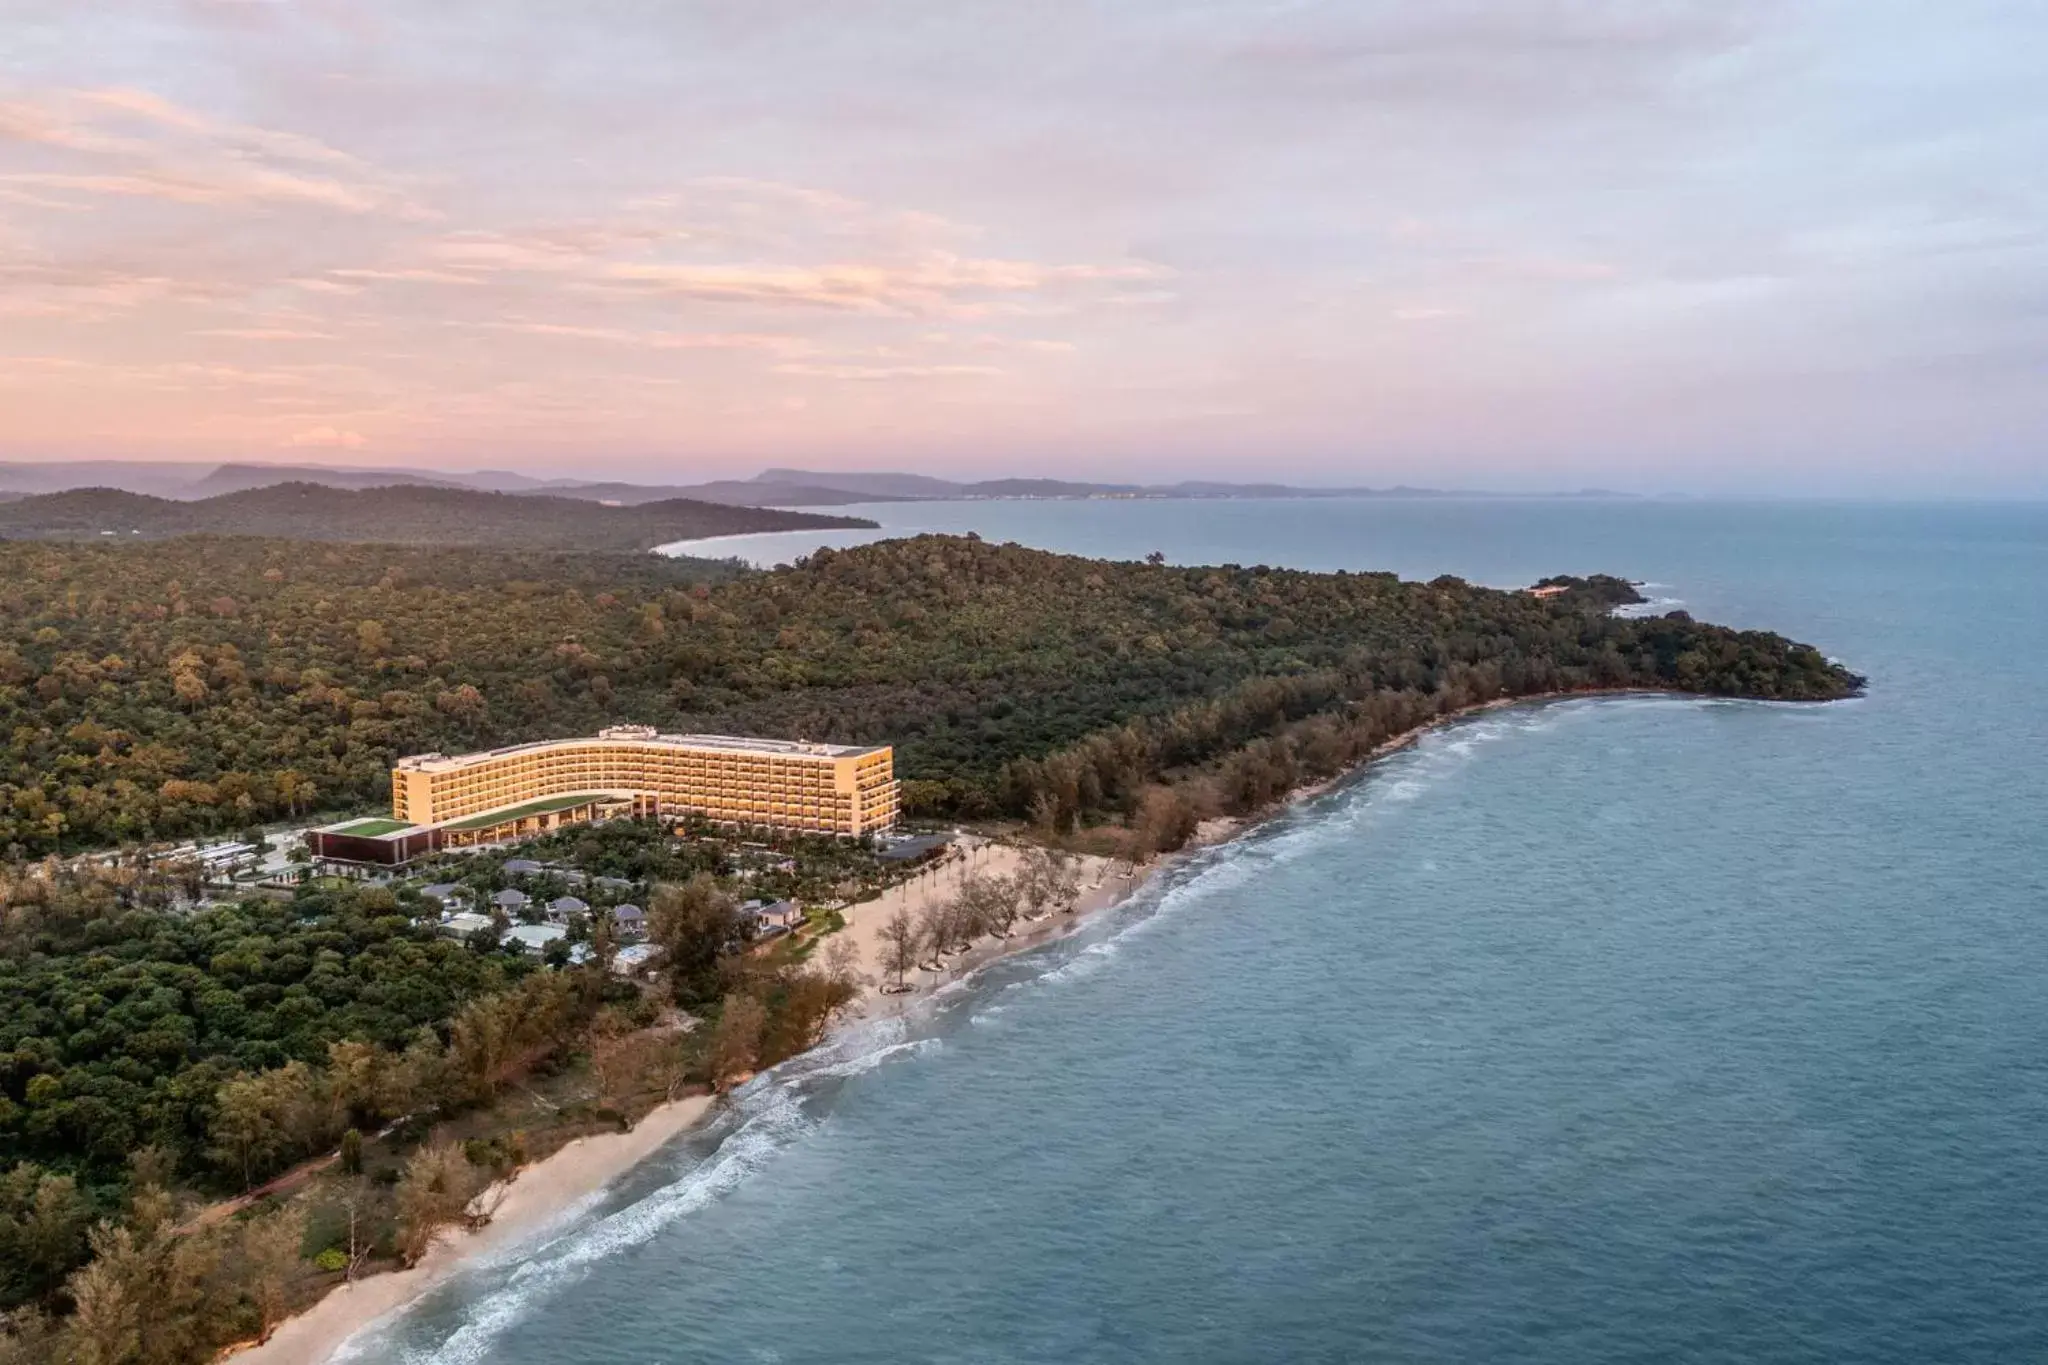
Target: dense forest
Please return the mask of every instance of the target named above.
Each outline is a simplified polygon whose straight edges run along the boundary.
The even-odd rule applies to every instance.
[[[725,885],[702,873],[653,888],[648,919],[664,970],[660,985],[630,983],[609,971],[617,943],[607,911],[578,926],[584,965],[548,967],[483,935],[462,943],[438,932],[431,905],[412,891],[314,884],[286,903],[260,898],[202,911],[166,909],[160,870],[93,864],[69,869],[35,864],[0,873],[0,1361],[198,1362],[229,1342],[254,1336],[346,1275],[414,1263],[492,1178],[573,1138],[610,1129],[688,1086],[724,1085],[812,1046],[856,987],[842,967],[807,965],[798,954],[750,951],[750,923]],[[327,1152],[338,1160],[296,1174],[293,1188],[202,1215],[205,1204]],[[703,1030],[675,1027],[676,1007],[712,1020]]]
[[[238,829],[252,822],[383,802],[392,755],[522,735],[587,730],[650,703],[649,688],[615,697],[607,669],[647,670],[646,656],[732,566],[659,557],[326,545],[243,539],[188,538],[144,546],[0,543],[0,721],[10,738],[0,755],[0,847],[26,853]]]
[[[1545,595],[1362,574],[1100,562],[943,536],[820,553],[773,574],[654,556],[195,536],[146,544],[0,543],[0,1088],[0,1311],[19,1310],[0,1339],[0,1358],[189,1362],[273,1322],[311,1282],[416,1258],[490,1174],[532,1153],[503,1103],[555,1084],[548,1121],[561,1141],[688,1084],[719,1084],[810,1046],[855,987],[843,971],[749,950],[748,929],[706,848],[627,828],[558,836],[556,854],[643,883],[664,980],[658,993],[614,978],[605,921],[579,928],[591,956],[579,967],[443,937],[413,892],[312,884],[295,897],[194,912],[169,909],[181,872],[140,859],[63,865],[43,854],[240,829],[269,819],[382,804],[394,755],[580,732],[616,721],[893,743],[914,812],[1031,821],[1051,840],[1109,839],[1132,858],[1179,845],[1202,814],[1258,810],[1302,779],[1338,771],[1400,731],[1466,706],[1556,692],[1638,687],[1802,701],[1849,695],[1862,681],[1804,644],[1670,616],[1630,620],[1611,613],[1639,596],[1616,577],[1548,579]],[[241,1189],[323,1151],[339,1155],[312,1192],[214,1223],[189,1219],[193,1199]],[[710,1021],[690,1032],[663,1023],[678,1008]],[[813,858],[826,882],[852,872]]]
[[[579,733],[620,721],[845,741],[893,741],[913,814],[1041,817],[1061,825],[1133,814],[1147,784],[1219,762],[1310,718],[1345,725],[1349,750],[1388,727],[1480,701],[1563,690],[1636,686],[1797,701],[1845,696],[1861,681],[1808,646],[1673,616],[1631,621],[1608,614],[1617,579],[1551,597],[1381,575],[1092,561],[962,538],[928,536],[818,555],[768,574],[656,557],[422,550],[199,537],[142,546],[0,543],[0,828],[0,848],[18,857],[119,841],[182,838],[295,815],[381,805],[394,755]]]
[[[105,488],[83,488],[0,503],[0,537],[72,539],[101,536],[150,539],[199,534],[271,536],[304,540],[432,545],[487,544],[541,550],[634,551],[691,538],[788,530],[874,526],[869,520],[673,498],[621,507],[575,497],[498,493],[437,486],[385,486],[354,490],[296,481],[185,501]]]

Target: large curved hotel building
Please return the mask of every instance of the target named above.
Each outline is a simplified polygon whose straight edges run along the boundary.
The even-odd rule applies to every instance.
[[[893,826],[898,816],[898,791],[890,746],[846,746],[702,734],[662,734],[649,727],[618,726],[593,737],[543,741],[458,756],[427,754],[400,759],[392,773],[392,818],[346,822],[308,835],[314,853],[337,860],[400,863],[434,849],[500,842],[595,818],[627,814],[701,817],[716,822],[852,837]]]

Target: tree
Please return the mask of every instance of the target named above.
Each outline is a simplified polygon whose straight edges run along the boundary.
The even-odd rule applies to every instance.
[[[1198,830],[1201,818],[1185,795],[1175,789],[1156,785],[1146,788],[1141,798],[1135,824],[1140,856],[1175,851],[1185,846]]]
[[[753,928],[740,912],[736,901],[705,874],[699,874],[682,884],[657,886],[649,904],[649,939],[662,950],[663,960],[677,1002],[687,1007],[713,998],[718,986],[717,970],[720,959],[745,949]]]
[[[124,1365],[135,1358],[140,1342],[144,1305],[122,1272],[133,1238],[125,1229],[109,1230],[106,1236],[94,1236],[94,1260],[71,1276],[67,1289],[74,1308],[65,1333],[76,1365]]]
[[[857,994],[853,983],[832,973],[802,968],[783,968],[775,977],[772,1001],[757,1052],[757,1066],[769,1067],[821,1044],[833,1015]]]
[[[919,964],[926,940],[919,923],[914,920],[906,908],[899,905],[881,928],[881,965],[884,971],[895,978],[893,990],[897,994],[909,990],[905,977]]]
[[[345,1120],[373,1121],[382,1117],[381,1102],[390,1089],[384,1076],[391,1054],[368,1042],[345,1040],[328,1044],[327,1089],[332,1103]]]
[[[291,1278],[299,1263],[301,1244],[305,1234],[304,1216],[299,1210],[287,1207],[247,1221],[242,1225],[240,1243],[243,1282],[256,1307],[259,1319],[259,1340],[267,1340],[279,1321],[286,1315]]]
[[[936,971],[941,965],[944,954],[950,950],[955,939],[959,914],[957,902],[947,898],[937,898],[926,903],[920,911],[916,924],[917,939],[924,965]]]
[[[255,1175],[287,1155],[302,1155],[330,1140],[334,1132],[334,1117],[328,1100],[326,1077],[296,1060],[256,1075],[243,1075],[222,1085],[216,1094],[212,1132],[215,1161],[239,1173],[245,1188],[255,1183]]]
[[[344,1270],[345,1279],[352,1283],[357,1278],[362,1264],[369,1254],[372,1244],[366,1233],[365,1216],[371,1202],[362,1179],[351,1179],[346,1182],[341,1199],[341,1205],[346,1227],[346,1240]]]
[[[0,1283],[4,1283],[8,1303],[50,1298],[77,1263],[87,1244],[90,1210],[73,1177],[45,1171],[25,1162],[0,1177]]]
[[[406,1163],[396,1190],[396,1246],[405,1265],[416,1265],[438,1239],[447,1226],[462,1221],[476,1192],[474,1171],[458,1145],[448,1142],[419,1147]]]
[[[466,1094],[486,1101],[496,1096],[498,1086],[512,1067],[517,1048],[520,1025],[516,1005],[506,996],[483,996],[465,1006],[451,1024],[448,1060],[451,1071],[465,1082]]]
[[[618,945],[617,921],[611,909],[604,908],[597,911],[590,921],[590,963],[595,968],[594,979],[600,985],[609,975],[616,960]]]
[[[339,1150],[339,1166],[342,1174],[352,1176],[360,1175],[363,1169],[362,1150],[362,1135],[358,1129],[351,1127],[343,1133]]]
[[[42,1365],[59,1358],[59,1344],[49,1316],[38,1309],[28,1308],[9,1314],[0,1333],[0,1365]]]
[[[600,1010],[589,1026],[587,1034],[587,1053],[598,1102],[603,1104],[612,1093],[632,1061],[634,1032],[630,1021],[615,1009],[607,1007]]]
[[[752,1073],[758,1064],[761,1039],[767,1020],[767,1012],[762,1003],[750,995],[734,993],[725,997],[707,1051],[707,1062],[714,1090],[723,1091]]]
[[[973,874],[963,878],[958,897],[962,907],[963,924],[972,934],[987,933],[1007,938],[1019,915],[1019,894],[1017,884],[1009,879],[980,874]]]
[[[267,1166],[286,1145],[286,1136],[271,1109],[270,1096],[260,1077],[242,1076],[221,1086],[215,1097],[214,1116],[209,1130],[213,1141],[211,1152],[218,1163],[237,1172],[244,1188],[253,1187],[256,1170]]]
[[[848,934],[840,933],[829,937],[824,953],[826,975],[845,983],[851,995],[857,995],[869,982],[862,969],[862,955],[858,943]]]
[[[1020,894],[1034,919],[1047,912],[1064,913],[1072,909],[1079,896],[1079,872],[1071,857],[1054,849],[1036,849],[1027,855],[1017,879]]]
[[[448,1062],[438,1034],[430,1027],[421,1027],[414,1032],[403,1053],[381,1069],[380,1078],[383,1088],[377,1102],[380,1113],[394,1117],[403,1117],[424,1108],[436,1107],[450,1098]]]

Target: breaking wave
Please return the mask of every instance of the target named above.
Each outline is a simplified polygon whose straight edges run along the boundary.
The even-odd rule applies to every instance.
[[[1554,707],[1466,722],[1431,734],[1303,806],[1285,813],[1239,839],[1200,850],[1076,933],[975,968],[911,1004],[903,1013],[836,1034],[826,1045],[761,1075],[735,1092],[728,1110],[669,1157],[681,1167],[673,1180],[608,1212],[601,1212],[619,1191],[596,1196],[559,1216],[532,1239],[467,1266],[421,1306],[446,1312],[452,1292],[461,1318],[438,1341],[418,1344],[423,1315],[405,1311],[350,1344],[337,1361],[399,1361],[409,1365],[478,1365],[492,1358],[495,1344],[540,1306],[590,1275],[601,1263],[649,1241],[767,1170],[786,1151],[820,1129],[823,1105],[838,1083],[944,1046],[927,1031],[933,1022],[967,1005],[965,1023],[988,1023],[1005,1013],[1011,992],[1054,988],[1098,975],[1123,957],[1125,941],[1153,932],[1193,908],[1229,896],[1285,864],[1356,836],[1360,826],[1422,797],[1461,769],[1482,747],[1558,724]],[[699,1159],[686,1153],[713,1144]]]
[[[334,1358],[338,1362],[400,1361],[410,1365],[478,1365],[492,1358],[492,1344],[546,1300],[581,1281],[605,1260],[645,1243],[688,1216],[727,1195],[770,1166],[779,1155],[819,1127],[820,1120],[807,1103],[824,1083],[863,1075],[897,1058],[919,1055],[943,1046],[937,1037],[907,1037],[906,1021],[894,1019],[848,1031],[819,1049],[761,1075],[733,1092],[731,1109],[698,1138],[715,1137],[716,1147],[672,1182],[620,1208],[536,1245],[530,1240],[507,1254],[468,1265],[451,1283],[457,1290],[517,1261],[501,1285],[464,1304],[461,1325],[437,1344],[405,1347],[389,1339],[416,1322],[408,1312],[359,1337]],[[602,1194],[565,1213],[589,1213],[603,1204]]]

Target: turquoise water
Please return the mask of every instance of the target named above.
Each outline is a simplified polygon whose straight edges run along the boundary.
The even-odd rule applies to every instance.
[[[1867,698],[1820,708],[1636,698],[1568,702],[1494,714],[1450,728],[1238,842],[1199,856],[1074,936],[989,969],[910,1014],[756,1082],[717,1128],[677,1145],[532,1247],[461,1277],[357,1350],[356,1359],[558,1365],[574,1362],[1933,1361],[2048,1359],[2048,873],[2044,873],[2048,508],[1477,502],[1456,503],[985,504],[914,510],[999,537],[1092,552],[1461,574],[1492,583],[1585,569],[1627,573],[1703,618],[1786,629],[1871,675]]]

